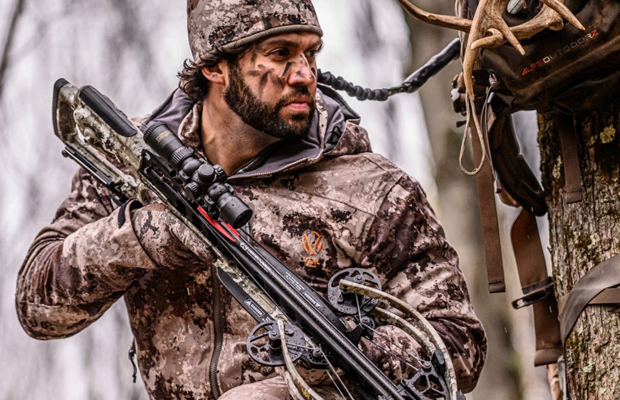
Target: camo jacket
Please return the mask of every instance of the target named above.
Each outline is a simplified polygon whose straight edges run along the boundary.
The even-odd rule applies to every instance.
[[[454,249],[449,245],[420,185],[383,156],[372,153],[367,134],[359,125],[359,117],[333,92],[324,87],[317,94],[317,108],[310,137],[296,143],[281,143],[256,157],[229,179],[239,196],[255,210],[250,226],[253,237],[323,295],[331,275],[350,266],[370,269],[379,276],[385,290],[410,304],[429,320],[443,338],[453,359],[461,390],[470,391],[475,386],[486,355],[486,338],[482,325],[474,313]],[[245,345],[248,334],[257,324],[221,286],[219,306],[214,309],[212,268],[204,263],[193,262],[173,268],[159,267],[144,251],[131,225],[117,222],[130,218],[129,210],[114,203],[108,192],[82,169],[73,178],[71,193],[61,205],[54,218],[36,237],[18,275],[16,303],[20,323],[28,334],[41,340],[72,336],[96,320],[118,299],[124,296],[135,341],[140,372],[151,399],[212,399],[208,374],[214,343],[213,315],[220,312],[224,317],[222,350],[217,367],[219,383],[223,391],[247,383],[261,380],[274,374],[273,368],[259,366],[249,358]],[[143,123],[143,127],[164,120],[188,146],[202,152],[199,136],[200,109],[177,91]],[[370,358],[395,375],[401,366],[366,345]],[[106,261],[94,265],[89,252],[94,252]],[[77,242],[87,244],[88,249],[75,248]]]

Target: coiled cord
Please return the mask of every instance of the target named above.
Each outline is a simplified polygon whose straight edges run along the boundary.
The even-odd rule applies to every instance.
[[[341,76],[336,77],[332,73],[319,70],[318,73],[318,81],[333,88],[334,89],[340,91],[345,91],[350,96],[362,101],[368,100],[381,101],[385,101],[389,98],[388,89],[374,89],[364,88],[347,81]]]
[[[374,89],[364,88],[347,81],[342,77],[337,77],[329,72],[318,71],[318,81],[335,89],[341,91],[345,91],[349,96],[354,97],[361,101],[371,100],[374,101],[386,101],[392,96],[399,93],[412,93],[418,90],[433,76],[444,68],[459,56],[461,44],[460,39],[455,39],[439,53],[431,58],[427,63],[413,73],[400,85],[392,88]]]

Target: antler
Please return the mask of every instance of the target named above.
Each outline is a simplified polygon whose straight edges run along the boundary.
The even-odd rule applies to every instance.
[[[546,29],[560,30],[564,27],[563,18],[582,31],[586,29],[565,5],[563,0],[540,0],[544,5],[536,17],[525,23],[514,27],[509,27],[502,16],[509,0],[481,0],[472,21],[464,18],[444,15],[433,14],[420,9],[407,0],[398,0],[405,10],[417,19],[430,24],[450,28],[469,33],[469,37],[464,56],[463,64],[465,84],[468,95],[473,99],[474,93],[473,69],[481,48],[496,47],[508,42],[524,56],[525,52],[519,41],[529,38]]]
[[[411,15],[415,18],[427,23],[438,26],[468,32],[470,31],[472,25],[472,21],[468,19],[454,16],[435,14],[424,11],[411,3],[407,0],[398,0],[402,7]]]
[[[541,0],[545,5],[536,17],[525,23],[511,28],[516,38],[520,40],[529,38],[548,28],[557,31],[562,29],[564,25],[563,18],[565,18],[580,30],[585,30],[585,28],[569,9],[562,3],[557,0]],[[500,35],[492,35],[478,40],[472,44],[472,48],[481,48],[496,47],[505,43],[504,38]]]

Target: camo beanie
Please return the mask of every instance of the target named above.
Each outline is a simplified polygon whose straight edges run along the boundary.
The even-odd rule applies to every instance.
[[[314,7],[311,0],[188,0],[188,30],[190,47],[195,61],[215,53],[234,51],[235,47],[249,44],[275,34],[294,32],[311,32],[323,36]]]

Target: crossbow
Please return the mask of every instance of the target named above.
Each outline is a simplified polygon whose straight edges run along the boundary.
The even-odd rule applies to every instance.
[[[362,397],[367,399],[422,400],[441,398],[448,400],[464,399],[457,387],[455,372],[445,345],[430,323],[407,304],[382,291],[379,279],[369,271],[355,268],[344,270],[330,278],[327,299],[316,292],[286,266],[243,231],[253,211],[235,195],[221,167],[210,164],[191,149],[183,145],[165,124],[156,124],[143,133],[106,97],[90,86],[79,88],[60,78],[54,86],[53,120],[55,133],[66,145],[63,155],[74,160],[109,190],[118,202],[136,198],[144,205],[159,200],[217,254],[216,269],[219,281],[259,324],[247,338],[248,355],[261,365],[283,366],[284,376],[293,399],[321,399],[304,380],[296,366],[302,364],[307,367],[324,369],[344,399],[354,398],[340,376],[344,375]],[[398,326],[422,347],[419,354],[395,355],[417,371],[411,378],[395,384],[359,350],[358,344],[362,336],[372,340],[377,320]]]
[[[343,399],[354,399],[348,387],[352,385],[363,399],[398,400],[465,400],[458,388],[455,371],[445,344],[433,326],[418,312],[406,303],[381,290],[381,283],[377,276],[367,270],[356,268],[342,270],[330,278],[325,299],[252,238],[245,227],[253,212],[235,193],[222,167],[211,164],[192,149],[185,146],[165,124],[157,123],[142,132],[105,96],[91,86],[77,87],[60,78],[54,85],[53,108],[54,133],[66,145],[62,155],[73,160],[107,188],[118,204],[137,198],[144,205],[159,200],[216,254],[215,270],[218,280],[258,323],[247,338],[247,350],[253,360],[264,366],[282,366],[285,380],[293,399],[322,399],[299,374],[297,365],[324,370]],[[374,346],[373,337],[384,336],[376,330],[377,323],[389,323],[401,329],[420,345],[419,353],[406,352],[399,344],[389,344],[399,350],[400,355],[385,347],[380,347],[416,372],[396,385],[359,350],[358,344],[363,336]],[[373,90],[360,88],[328,73],[319,73],[319,81],[363,100],[384,100],[398,93],[412,93],[458,56],[460,41],[456,39],[397,87]],[[349,385],[341,379],[345,374]]]

